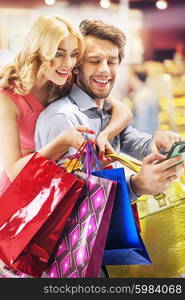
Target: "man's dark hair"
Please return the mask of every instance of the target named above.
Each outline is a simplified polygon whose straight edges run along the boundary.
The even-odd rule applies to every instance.
[[[124,49],[126,38],[123,32],[115,26],[106,24],[103,22],[99,20],[84,20],[80,23],[79,28],[83,36],[87,36],[90,35],[96,38],[109,41],[116,45],[118,47],[119,53],[119,64],[124,56]]]

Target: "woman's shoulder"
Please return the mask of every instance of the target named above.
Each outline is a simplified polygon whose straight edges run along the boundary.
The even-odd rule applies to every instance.
[[[20,112],[18,108],[17,101],[19,95],[15,94],[11,91],[7,89],[0,88],[0,105],[4,107],[8,107],[6,108],[11,109],[15,111],[18,117],[20,114]]]
[[[11,90],[7,88],[1,88],[0,86],[0,95],[2,95],[12,99],[15,100],[19,97],[19,95],[15,93]]]

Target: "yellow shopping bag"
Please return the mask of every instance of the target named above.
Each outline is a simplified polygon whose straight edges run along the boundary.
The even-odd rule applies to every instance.
[[[171,183],[167,190],[160,194],[154,196],[150,195],[144,195],[137,198],[137,204],[141,228],[141,235],[153,263],[152,265],[142,266],[137,265],[127,266],[107,266],[108,272],[110,277],[139,278],[139,277],[144,278],[172,278],[184,276],[185,272],[185,226],[185,172],[178,181],[177,180]],[[111,157],[123,164],[127,168],[135,172],[138,172],[141,166],[141,162],[122,154],[112,154],[108,156]]]

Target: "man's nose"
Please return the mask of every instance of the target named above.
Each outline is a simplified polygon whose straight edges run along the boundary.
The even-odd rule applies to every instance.
[[[108,73],[109,71],[109,67],[107,61],[102,61],[102,62],[99,67],[99,71],[102,73]]]

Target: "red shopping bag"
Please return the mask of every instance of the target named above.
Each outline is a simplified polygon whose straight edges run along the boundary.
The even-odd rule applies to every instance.
[[[79,173],[85,181],[85,185],[81,196],[76,203],[71,214],[68,218],[62,233],[47,269],[43,273],[42,277],[50,278],[54,277],[67,278],[74,278],[99,277],[99,274],[103,256],[110,221],[116,192],[116,183],[113,181],[98,177],[79,172]],[[22,272],[13,272],[6,268],[2,269],[2,274],[0,277],[7,278],[15,277],[22,278],[29,278],[29,275]]]
[[[71,173],[67,173],[65,169],[57,166],[55,162],[45,158],[36,153],[24,168],[18,175],[0,199],[1,214],[0,215],[0,259],[9,267],[15,270],[21,271],[35,277],[40,277],[47,263],[58,240],[67,219],[80,195],[85,182],[76,175]]]
[[[98,277],[99,275],[106,240],[113,207],[117,184],[114,181],[98,177],[91,175],[91,163],[92,159],[90,157],[89,149],[87,146],[85,154],[87,169],[84,164],[84,169],[86,169],[87,173],[79,171],[77,173],[85,182],[82,193],[75,206],[72,212],[68,218],[52,257],[48,263],[48,267],[41,277],[48,277],[46,278],[57,277],[83,277]],[[2,271],[2,277],[8,278],[12,277],[25,278],[29,278],[30,276],[22,272],[13,273],[5,267]],[[74,166],[78,164],[78,160],[83,156],[83,149],[82,151],[71,158],[71,159],[75,158]],[[96,163],[100,164],[97,160]]]

